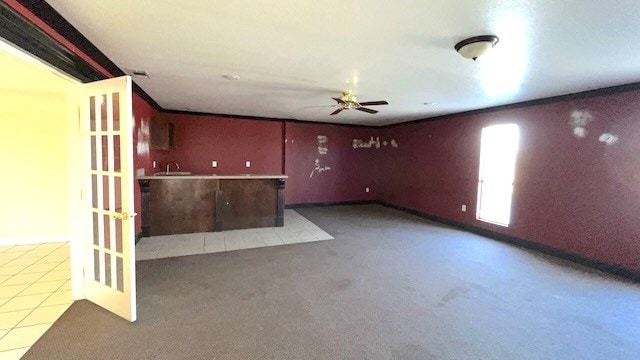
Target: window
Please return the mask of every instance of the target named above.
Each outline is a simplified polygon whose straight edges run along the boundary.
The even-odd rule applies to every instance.
[[[496,125],[483,128],[481,138],[480,170],[479,175],[477,216],[478,220],[505,226],[510,224],[512,194],[517,152],[519,140],[519,127],[513,123],[504,125]]]

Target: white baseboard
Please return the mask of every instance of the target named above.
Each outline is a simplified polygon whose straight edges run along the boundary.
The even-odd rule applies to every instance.
[[[25,245],[43,243],[66,242],[70,240],[69,236],[52,236],[50,237],[39,237],[17,238],[0,238],[0,246],[21,245]]]

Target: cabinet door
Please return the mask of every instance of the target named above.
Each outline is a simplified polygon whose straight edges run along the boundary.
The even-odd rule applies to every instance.
[[[155,117],[150,120],[150,148],[153,150],[172,150],[174,147],[174,127],[173,123],[162,117]]]
[[[223,203],[222,222],[223,230],[244,229],[248,228],[275,227],[277,224],[277,200],[278,186],[277,181],[272,180],[248,179],[246,180],[220,180],[220,187],[223,195]]]

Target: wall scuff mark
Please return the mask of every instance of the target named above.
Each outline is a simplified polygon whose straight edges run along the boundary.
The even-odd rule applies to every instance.
[[[318,143],[318,153],[322,155],[324,155],[328,153],[328,137],[326,136],[319,135],[318,137],[317,135]]]
[[[381,142],[380,137],[374,137],[372,136],[369,140],[365,142],[364,140],[360,139],[353,139],[352,143],[353,149],[364,148],[372,148],[381,149],[381,143],[383,147],[390,145],[394,148],[398,148],[398,143],[393,139],[389,142],[385,140]]]
[[[569,124],[573,129],[574,136],[578,138],[584,138],[587,136],[588,132],[586,128],[587,125],[594,120],[594,116],[587,110],[575,110],[570,114],[571,120],[570,118]]]
[[[325,155],[329,152],[328,143],[328,137],[323,135],[318,135],[317,138],[318,147],[317,148],[319,155]],[[331,167],[326,165],[325,166],[321,165],[319,157],[314,161],[314,166],[311,173],[309,177],[312,178],[315,173],[319,173],[331,170]]]
[[[140,122],[140,126],[137,132],[137,143],[136,148],[138,156],[145,156],[149,154],[150,146],[150,137],[149,118],[143,118]],[[135,120],[133,123],[135,124]]]
[[[604,143],[607,145],[613,145],[619,140],[618,136],[608,133],[604,133],[599,137],[599,141]]]
[[[320,163],[319,159],[315,159],[315,164],[313,169],[309,177],[312,178],[315,172],[320,173],[326,171],[331,170],[331,167],[327,166],[321,166]]]

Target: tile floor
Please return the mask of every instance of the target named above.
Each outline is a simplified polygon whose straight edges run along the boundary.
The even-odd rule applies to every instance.
[[[71,303],[69,244],[61,242],[41,244],[8,246],[0,246],[0,360],[11,359],[19,359],[49,328],[66,310]]]
[[[293,210],[284,210],[284,227],[264,228],[226,231],[210,233],[201,233],[159,236],[144,238],[136,245],[136,260],[143,260],[219,252],[279,245],[326,240],[333,240],[333,237]]]

